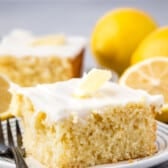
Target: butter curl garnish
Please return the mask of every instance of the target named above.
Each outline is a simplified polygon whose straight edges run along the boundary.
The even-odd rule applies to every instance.
[[[112,74],[109,70],[97,69],[93,68],[95,69],[93,69],[87,74],[82,77],[84,78],[82,78],[80,83],[74,94],[76,97],[81,98],[90,96],[101,88],[105,83],[106,82],[112,78]]]
[[[33,46],[45,46],[43,45],[48,46],[53,46],[62,45],[66,43],[66,39],[64,35],[60,34],[56,35],[49,35],[40,37],[34,40],[31,44]]]

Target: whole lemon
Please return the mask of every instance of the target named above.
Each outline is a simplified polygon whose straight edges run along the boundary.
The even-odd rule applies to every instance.
[[[133,54],[131,60],[131,64],[134,64],[143,60],[146,59],[153,57],[160,56],[167,56],[168,58],[168,26],[164,27],[163,27],[156,30],[151,33],[142,41]]]
[[[91,37],[91,49],[93,53],[93,54],[100,65],[114,70],[120,74],[124,71],[124,70],[129,64],[132,53],[140,42],[144,39],[144,37],[158,27],[157,26],[157,25],[153,19],[146,13],[140,10],[131,8],[119,8],[117,9],[109,12],[99,19],[93,30]]]

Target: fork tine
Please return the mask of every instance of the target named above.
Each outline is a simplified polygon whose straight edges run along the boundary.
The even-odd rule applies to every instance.
[[[16,134],[17,140],[17,144],[19,148],[22,148],[23,143],[22,142],[22,135],[21,130],[19,124],[19,122],[16,118],[15,122],[16,120]]]
[[[14,146],[14,142],[11,130],[9,119],[7,121],[7,134],[9,146]]]
[[[20,149],[19,148],[14,146],[14,140],[12,134],[12,132],[9,119],[7,121],[7,129],[8,145],[9,145],[11,150],[14,157],[15,162],[16,164],[16,168],[28,168],[27,164],[26,164],[22,155],[20,152]]]
[[[2,123],[0,119],[0,143],[5,144],[5,141],[3,132]]]

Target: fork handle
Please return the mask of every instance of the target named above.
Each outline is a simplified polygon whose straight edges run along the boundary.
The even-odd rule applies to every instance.
[[[28,167],[26,163],[19,150],[17,147],[13,147],[13,145],[11,148],[14,158],[16,166],[16,168],[28,168]]]

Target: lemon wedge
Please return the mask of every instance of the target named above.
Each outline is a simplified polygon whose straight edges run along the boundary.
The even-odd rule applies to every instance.
[[[106,70],[96,69],[92,69],[88,74],[84,75],[84,77],[82,79],[80,84],[75,93],[75,96],[80,97],[85,97],[89,96],[95,92],[102,87],[104,83],[108,81],[112,76],[112,73],[110,71]]]
[[[162,113],[161,114],[157,114],[157,119],[163,122],[168,122],[168,104],[164,104],[162,108]]]
[[[32,46],[41,46],[45,45],[54,46],[61,45],[65,44],[65,40],[66,42],[65,37],[64,35],[47,35],[49,36],[45,36],[38,38],[31,43]]]
[[[161,114],[158,114],[156,118],[161,121],[166,122],[168,122],[168,77],[168,58],[159,56],[160,57],[152,58],[148,59],[138,63],[130,67],[124,72],[119,81],[120,85],[123,85],[131,87],[135,89],[141,89],[145,90],[152,95],[161,94],[164,96],[165,104],[163,107],[162,112]]]

